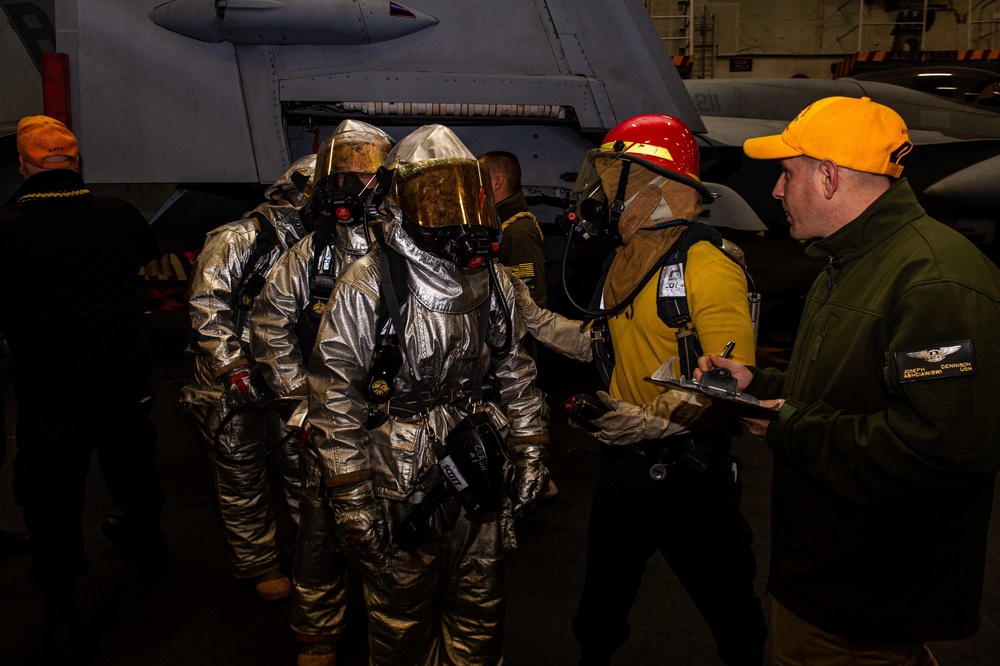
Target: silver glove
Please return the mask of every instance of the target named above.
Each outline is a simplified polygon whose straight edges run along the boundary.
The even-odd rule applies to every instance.
[[[388,528],[380,502],[374,495],[370,481],[365,481],[343,488],[338,488],[331,492],[330,498],[335,518],[335,531],[350,564],[364,576],[380,586],[385,584],[388,566],[390,542]]]
[[[515,467],[511,499],[513,516],[517,517],[523,515],[531,510],[545,488],[549,473],[546,463],[548,435],[534,435],[536,436],[512,437],[508,438],[508,448],[512,462]]]
[[[248,365],[240,365],[224,374],[220,378],[228,405],[235,412],[245,412],[260,408],[266,402],[266,387],[262,386],[260,376],[252,372]]]
[[[706,424],[705,413],[710,404],[710,398],[676,391],[666,391],[657,396],[653,401],[640,406],[614,398],[604,391],[599,391],[596,396],[609,409],[607,413],[591,421],[599,430],[592,435],[602,443],[612,445],[630,445],[646,440],[659,439],[686,432]]]
[[[511,282],[514,288],[517,311],[529,334],[541,343],[567,357],[584,362],[592,362],[592,344],[589,328],[583,328],[583,321],[570,319],[551,311],[540,308],[531,297],[528,286],[510,272]]]

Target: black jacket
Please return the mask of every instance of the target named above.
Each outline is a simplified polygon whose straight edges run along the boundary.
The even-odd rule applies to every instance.
[[[137,292],[140,268],[158,256],[156,237],[140,211],[122,199],[92,196],[77,171],[55,168],[29,177],[0,211],[0,330],[6,336],[14,362],[15,389],[19,403],[64,395],[86,396],[88,392],[110,390],[144,395],[148,393],[148,341],[143,314]]]
[[[496,204],[497,212],[502,224],[502,230],[498,257],[501,263],[510,268],[515,275],[525,282],[534,301],[541,308],[547,308],[547,285],[545,269],[544,240],[536,218],[529,210],[523,193],[519,192]]]

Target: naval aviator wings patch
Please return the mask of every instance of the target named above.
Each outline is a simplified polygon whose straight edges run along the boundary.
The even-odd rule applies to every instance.
[[[894,353],[897,370],[897,382],[907,382],[978,374],[971,340],[964,340],[931,347],[898,351]]]

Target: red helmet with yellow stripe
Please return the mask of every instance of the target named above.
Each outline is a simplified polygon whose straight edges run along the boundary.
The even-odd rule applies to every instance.
[[[700,180],[700,154],[693,135],[687,126],[678,118],[664,114],[644,114],[632,117],[620,123],[609,131],[601,145],[599,155],[603,157],[621,159],[626,158],[649,169],[655,173],[680,182],[696,189],[707,203],[714,200],[711,192]]]

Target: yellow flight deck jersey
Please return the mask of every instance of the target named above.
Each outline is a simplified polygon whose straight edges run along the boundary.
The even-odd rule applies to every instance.
[[[684,274],[688,308],[704,354],[721,354],[728,341],[736,342],[731,358],[747,365],[755,364],[754,339],[747,298],[747,283],[743,270],[710,242],[700,240],[689,249]],[[608,322],[615,360],[609,391],[613,397],[638,405],[650,402],[665,389],[644,380],[655,372],[666,359],[679,355],[675,329],[667,326],[657,314],[657,292],[659,277],[658,271],[644,286],[632,304]],[[675,362],[674,374],[680,376],[679,362]]]

